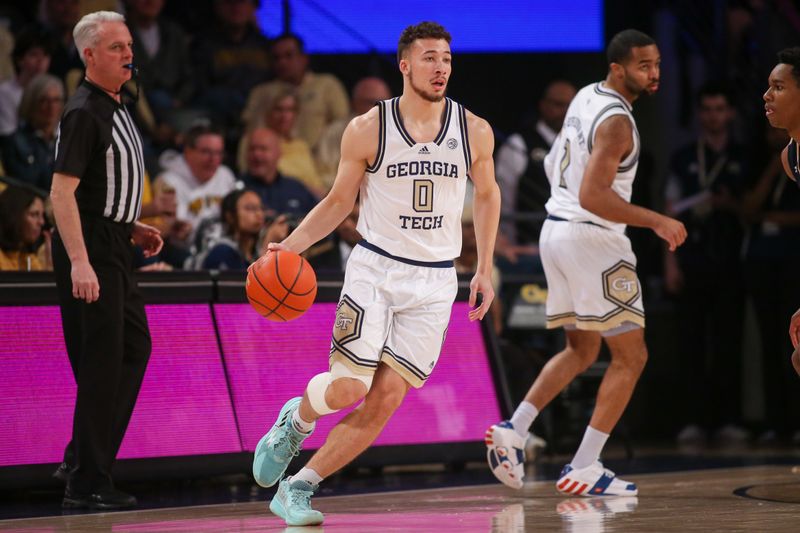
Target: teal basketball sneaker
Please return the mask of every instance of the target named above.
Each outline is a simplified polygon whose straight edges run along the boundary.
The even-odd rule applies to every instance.
[[[306,526],[323,524],[324,514],[311,508],[310,499],[318,487],[302,480],[293,481],[291,477],[280,481],[278,490],[270,503],[269,508],[274,514],[284,519],[288,526]]]
[[[292,459],[299,454],[303,442],[311,433],[301,433],[294,428],[292,422],[292,415],[299,406],[301,401],[300,397],[290,399],[283,407],[275,423],[267,434],[261,438],[255,450],[253,466],[253,475],[259,486],[270,487],[281,479]]]

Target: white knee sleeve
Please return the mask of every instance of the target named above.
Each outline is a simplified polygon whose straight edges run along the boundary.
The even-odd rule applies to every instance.
[[[346,365],[338,361],[334,361],[332,365],[330,373],[331,377],[331,381],[341,378],[352,378],[361,381],[365,385],[368,393],[375,374],[364,375],[356,374]]]
[[[353,373],[346,365],[334,361],[331,371],[318,374],[309,381],[306,391],[312,408],[318,415],[327,415],[338,411],[340,409],[334,409],[329,406],[324,398],[328,387],[334,380],[347,377],[361,381],[369,392],[373,379],[373,375],[361,375]]]
[[[331,409],[328,405],[325,399],[325,394],[329,385],[332,380],[331,372],[325,372],[315,375],[309,382],[306,391],[312,408],[318,415],[327,415],[339,411],[336,409]]]

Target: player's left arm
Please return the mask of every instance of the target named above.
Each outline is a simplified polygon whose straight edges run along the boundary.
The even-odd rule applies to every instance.
[[[474,186],[473,219],[476,239],[478,260],[476,272],[470,284],[470,293],[469,302],[471,309],[469,313],[470,320],[482,319],[488,311],[495,296],[492,284],[493,255],[499,222],[501,200],[500,191],[495,178],[493,158],[494,140],[492,129],[487,121],[467,111],[467,128],[472,160],[470,175]],[[482,296],[481,304],[475,308],[478,293]]]

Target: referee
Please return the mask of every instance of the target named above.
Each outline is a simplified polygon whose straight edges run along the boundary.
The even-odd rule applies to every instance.
[[[144,171],[141,137],[120,98],[121,87],[132,75],[132,38],[121,14],[101,11],[85,15],[74,28],[73,39],[86,68],[85,78],[65,106],[58,133],[51,196],[57,229],[53,242],[53,257],[66,347],[77,386],[72,438],[56,476],[67,481],[62,507],[75,508],[111,509],[135,506],[136,498],[114,488],[110,473],[134,407],[151,350],[151,341],[141,294],[133,276],[133,242],[143,248],[146,257],[158,253],[163,243],[158,229],[136,222],[140,213]]]

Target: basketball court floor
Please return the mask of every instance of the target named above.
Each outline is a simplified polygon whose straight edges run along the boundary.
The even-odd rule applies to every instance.
[[[752,452],[734,453],[705,452],[694,455],[654,453],[629,461],[622,459],[608,462],[610,467],[633,474],[624,476],[638,483],[641,494],[636,498],[570,498],[556,493],[553,483],[561,458],[550,458],[535,465],[527,472],[530,479],[521,491],[515,491],[495,482],[484,465],[476,463],[454,472],[422,467],[421,471],[371,472],[336,477],[327,482],[321,496],[314,499],[316,507],[327,515],[325,523],[320,527],[290,528],[266,509],[273,491],[254,486],[243,476],[209,482],[186,482],[164,486],[125,486],[140,497],[140,510],[104,513],[61,514],[59,488],[0,496],[0,531],[29,532],[342,532],[521,532],[525,531],[612,532],[757,531],[800,532],[800,452],[787,448],[777,453]]]

